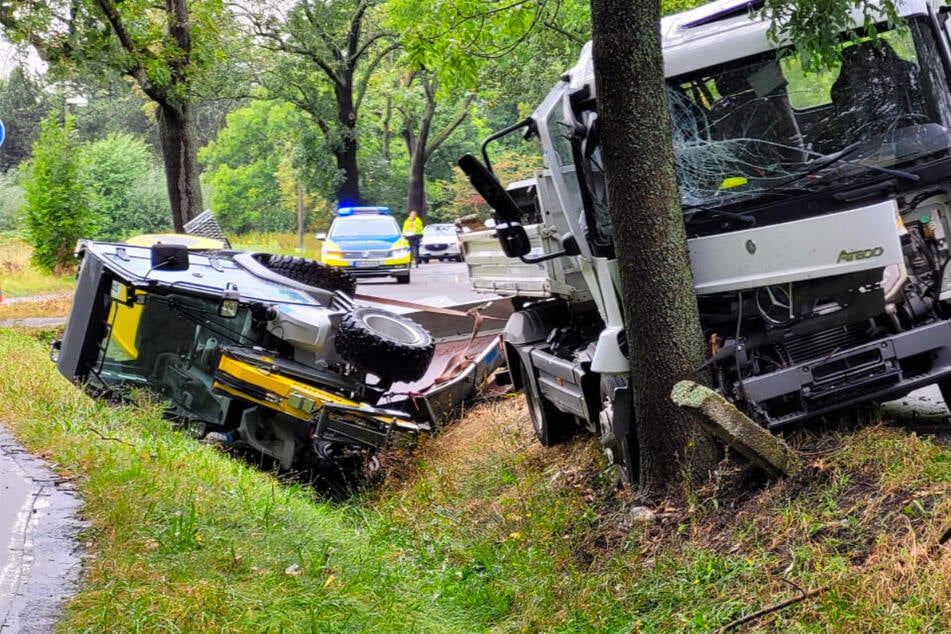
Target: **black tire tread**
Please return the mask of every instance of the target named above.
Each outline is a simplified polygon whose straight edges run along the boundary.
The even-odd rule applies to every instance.
[[[433,357],[435,346],[434,340],[428,332],[413,321],[382,309],[367,307],[358,307],[345,315],[338,326],[334,341],[338,354],[352,364],[377,376],[383,381],[413,381],[422,377],[428,369]],[[390,339],[367,324],[365,317],[382,314],[419,334],[419,342],[409,343]]]
[[[356,281],[349,273],[337,268],[327,266],[315,260],[296,256],[265,254],[255,254],[257,260],[272,271],[289,279],[300,283],[334,292],[339,290],[350,295],[354,295],[356,288]]]
[[[550,402],[544,399],[541,394],[537,392],[530,379],[529,374],[530,370],[524,364],[520,364],[520,369],[530,420],[539,443],[544,447],[552,447],[567,441],[576,433],[578,429],[573,415],[561,411]]]

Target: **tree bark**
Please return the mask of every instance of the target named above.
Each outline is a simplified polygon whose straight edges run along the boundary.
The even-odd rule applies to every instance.
[[[357,112],[353,101],[352,70],[346,73],[347,80],[341,84],[335,84],[340,139],[333,146],[337,167],[342,179],[336,191],[338,202],[357,205],[364,204],[360,193],[359,172],[357,157],[358,146],[356,132],[356,126]]]
[[[672,386],[681,379],[692,378],[705,357],[691,272],[686,252],[686,239],[675,174],[670,122],[663,76],[663,61],[659,31],[660,3],[619,0],[592,0],[593,53],[609,205],[613,224],[625,311],[640,465],[640,494],[648,500],[662,496],[682,496],[691,483],[706,477],[716,458],[716,445],[700,428],[693,416],[675,405],[669,398]]]
[[[427,154],[426,150],[432,121],[435,111],[435,102],[427,92],[427,103],[415,136],[407,129],[405,135],[405,139],[410,157],[407,210],[416,210],[423,222],[427,222],[427,211],[425,185],[425,169]]]
[[[189,103],[174,105],[158,103],[157,118],[160,144],[164,162],[167,188],[176,232],[183,232],[186,223],[202,212],[202,201],[197,160],[197,137],[193,119],[193,111]]]

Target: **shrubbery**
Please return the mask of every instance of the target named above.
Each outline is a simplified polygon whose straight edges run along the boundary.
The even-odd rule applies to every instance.
[[[76,241],[81,238],[121,240],[138,233],[151,233],[172,230],[171,215],[162,167],[145,142],[128,134],[114,134],[95,142],[79,144],[74,130],[72,117],[67,117],[61,127],[55,115],[43,122],[40,138],[33,146],[33,159],[21,166],[21,189],[16,183],[16,173],[0,176],[0,231],[25,228],[28,241],[34,248],[34,260],[44,269],[56,271],[69,267]]]
[[[107,138],[84,145],[81,154],[82,166],[80,178],[92,201],[98,227],[95,238],[105,240],[122,240],[136,233],[152,233],[172,230],[171,212],[162,168],[145,142],[127,134],[110,134]]]
[[[39,139],[33,144],[33,160],[25,165],[23,181],[27,237],[34,250],[33,258],[36,264],[45,270],[56,271],[69,268],[73,261],[73,252],[77,239],[92,235],[96,222],[87,193],[79,174],[79,154],[71,117],[67,116],[61,127],[55,114],[43,121]]]

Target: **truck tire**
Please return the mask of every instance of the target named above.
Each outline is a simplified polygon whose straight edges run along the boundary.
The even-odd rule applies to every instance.
[[[573,415],[563,412],[542,397],[526,364],[522,363],[519,367],[524,392],[530,419],[537,437],[541,445],[545,447],[551,447],[566,441],[574,434],[577,429]]]
[[[346,361],[377,376],[384,381],[412,381],[422,377],[430,365],[434,351],[434,340],[428,332],[413,321],[382,309],[367,307],[357,307],[344,316],[339,325],[334,340],[337,351]]]
[[[327,266],[317,261],[297,256],[265,254],[256,254],[256,259],[263,265],[275,273],[301,283],[334,292],[339,290],[350,295],[355,293],[356,283],[353,277],[347,272],[337,268]]]
[[[628,387],[628,382],[624,377],[603,375],[600,380],[601,412],[600,418],[602,437],[602,446],[609,451],[610,458],[617,467],[622,481],[629,486],[635,486],[639,480],[639,450],[633,416],[632,402],[626,408],[630,414],[626,424],[620,425],[615,422],[617,411],[615,400],[615,389]]]

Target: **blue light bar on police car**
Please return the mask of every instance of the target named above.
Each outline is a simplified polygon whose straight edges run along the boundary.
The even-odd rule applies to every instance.
[[[346,216],[358,214],[375,214],[386,215],[390,214],[390,209],[387,207],[377,207],[342,207],[337,209],[337,216]]]

